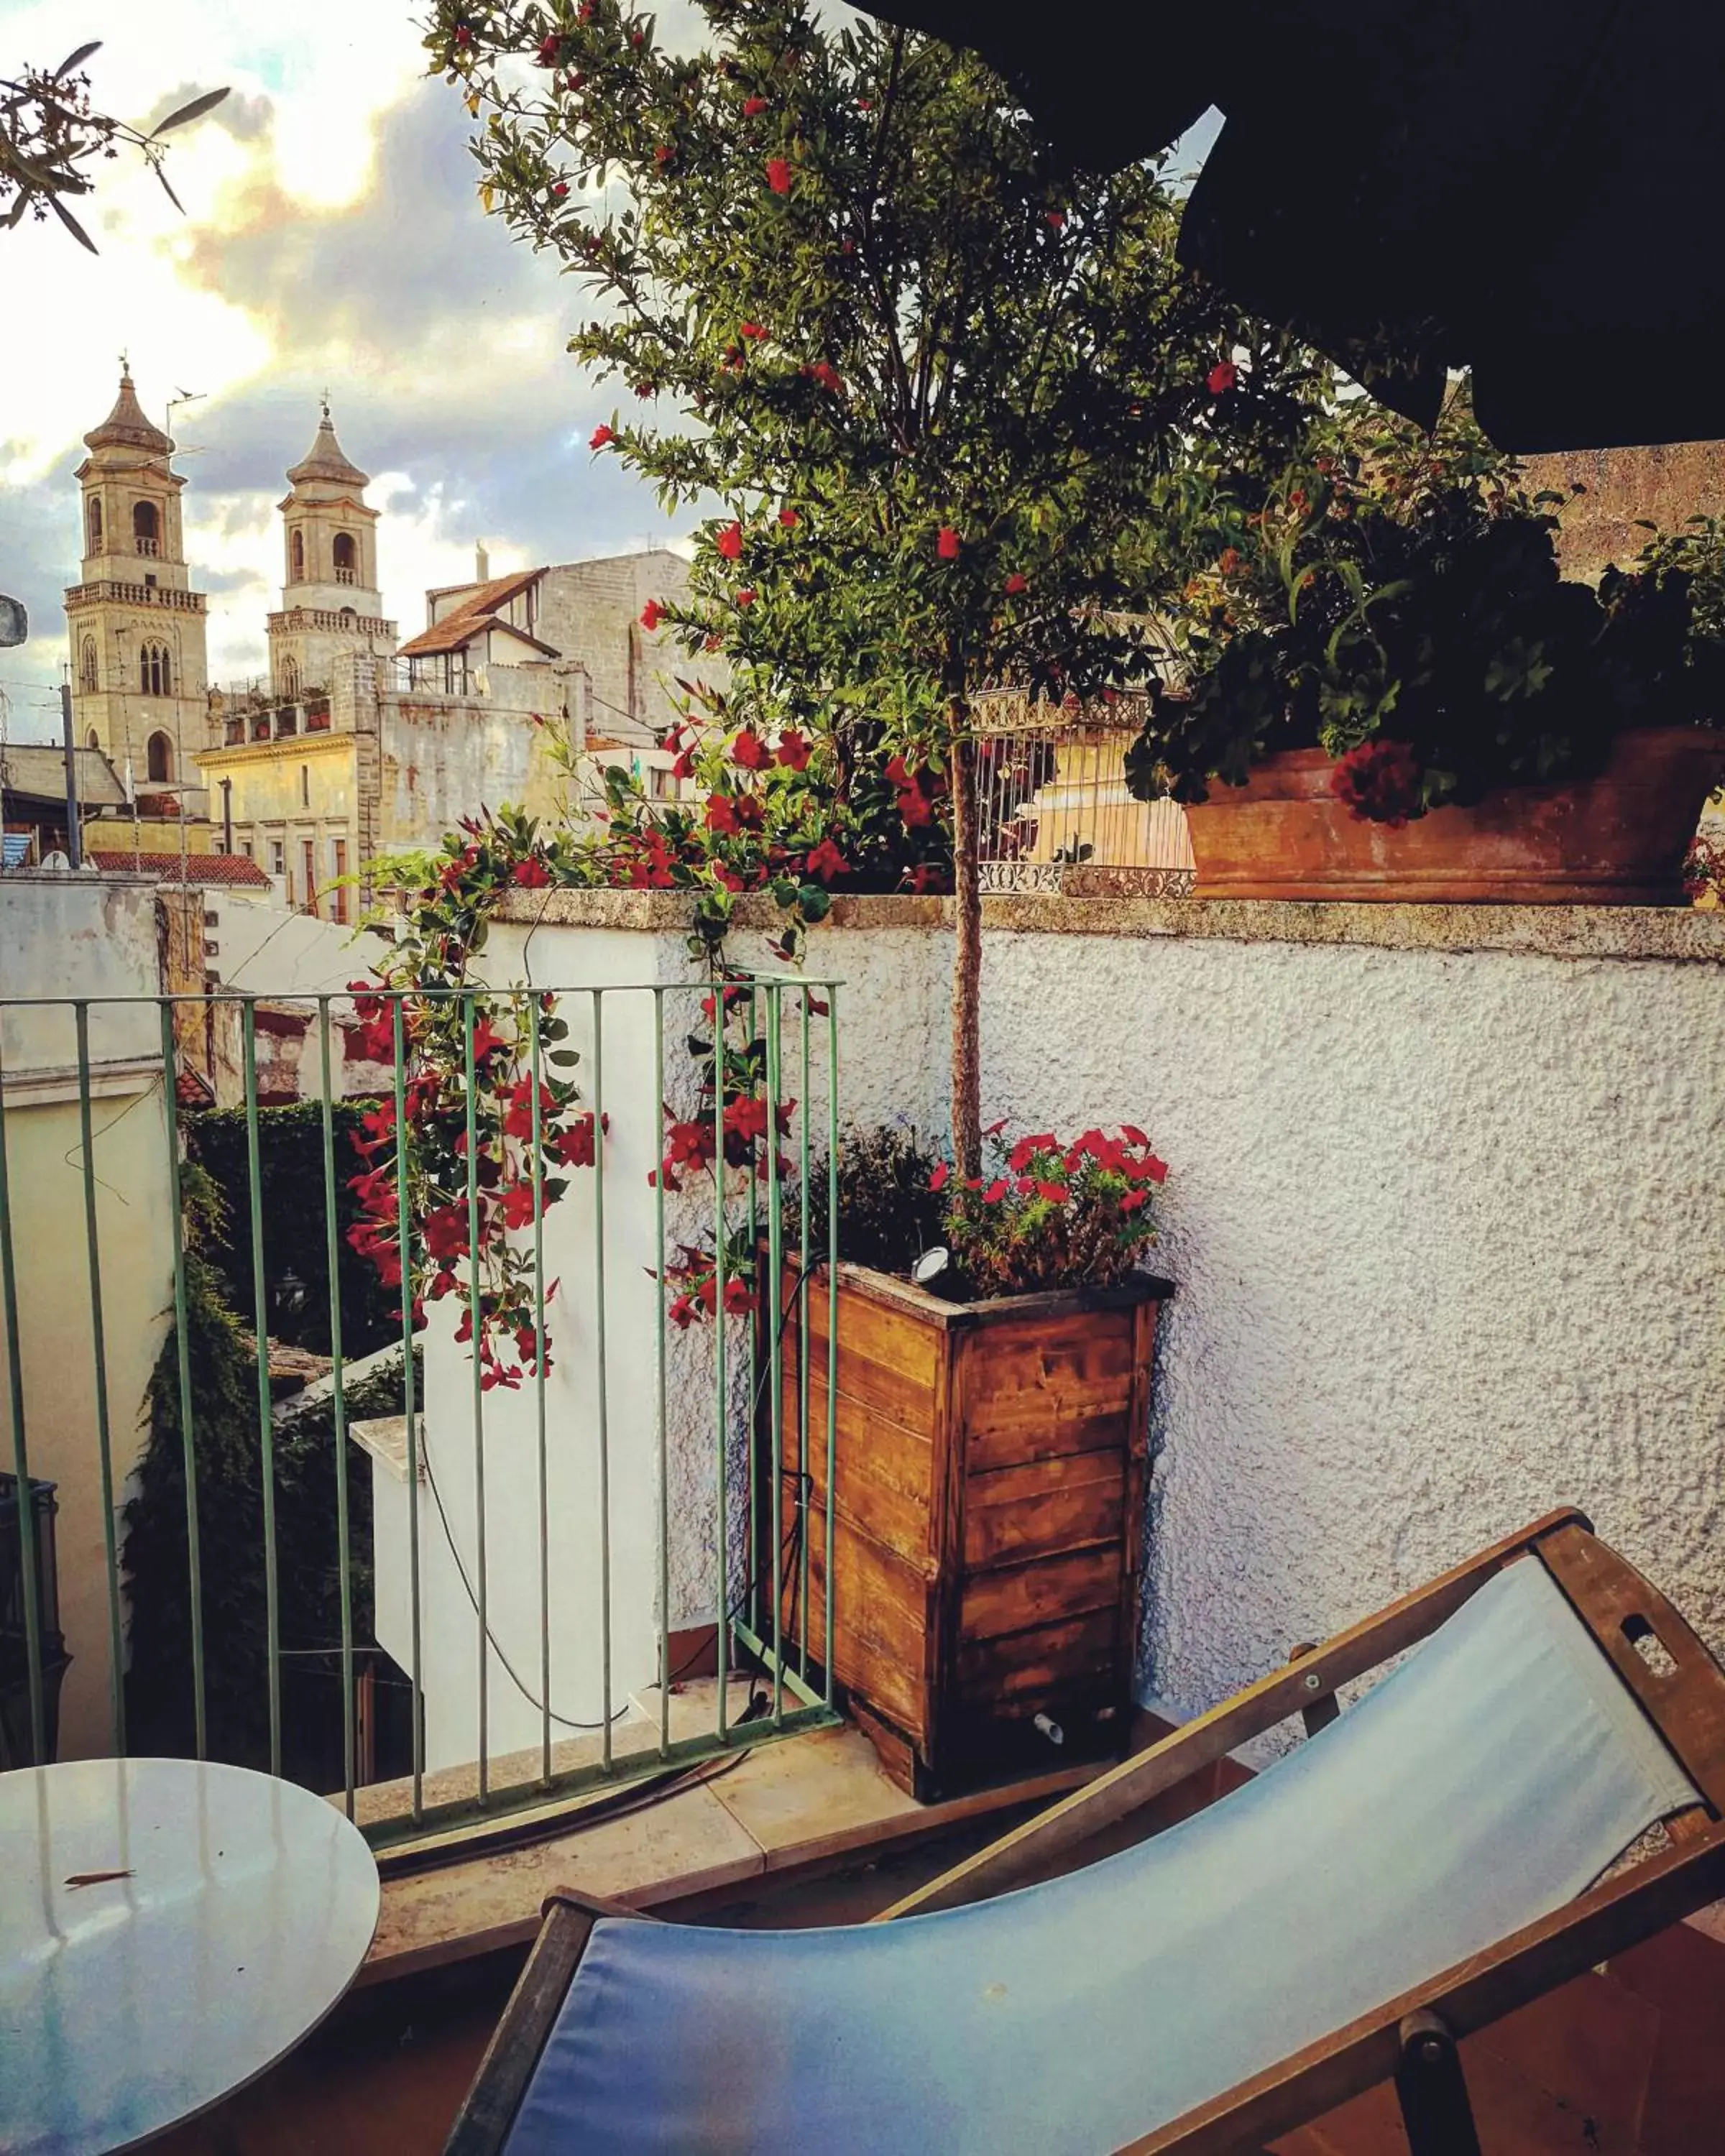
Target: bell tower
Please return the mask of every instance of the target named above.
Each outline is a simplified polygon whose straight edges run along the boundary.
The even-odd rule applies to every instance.
[[[200,785],[193,756],[207,744],[208,717],[205,596],[191,588],[184,552],[181,496],[187,480],[172,467],[174,443],[145,415],[124,359],[118,395],[109,417],[83,438],[90,454],[78,469],[83,553],[81,581],[65,593],[76,740],[105,752],[123,780],[129,771],[141,807]]]
[[[283,521],[285,570],[281,610],[269,618],[272,691],[285,701],[331,689],[332,675],[346,654],[394,653],[396,624],[382,619],[376,552],[377,511],[363,501],[368,476],[349,460],[337,439],[326,398],[317,433],[306,455],[287,472],[291,491],[278,506]]]

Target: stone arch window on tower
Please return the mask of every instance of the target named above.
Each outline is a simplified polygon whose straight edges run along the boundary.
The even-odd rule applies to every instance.
[[[357,550],[352,535],[341,531],[334,537],[332,551],[336,580],[338,583],[352,584],[357,582]]]
[[[100,752],[100,743],[98,733],[95,726],[87,730],[85,746],[92,752]]]
[[[140,649],[140,686],[142,693],[164,696],[172,694],[172,670],[170,654],[167,647],[158,643],[146,642]]]
[[[290,579],[295,582],[303,581],[305,574],[305,556],[304,532],[296,527],[291,532],[290,537]]]
[[[146,745],[146,773],[148,780],[154,783],[171,783],[173,779],[173,752],[172,742],[167,733],[158,731],[149,735]]]
[[[295,658],[290,657],[283,661],[281,670],[281,687],[284,698],[296,702],[300,695],[301,680],[299,661]]]
[[[99,670],[97,648],[94,638],[86,636],[82,641],[80,655],[80,685],[84,690],[95,690],[99,685]]]
[[[147,501],[141,501],[133,505],[132,522],[136,550],[138,554],[148,557],[158,556],[161,552],[159,515],[156,504]]]
[[[91,556],[100,555],[103,550],[104,530],[102,505],[100,497],[91,496],[87,505],[88,553]]]

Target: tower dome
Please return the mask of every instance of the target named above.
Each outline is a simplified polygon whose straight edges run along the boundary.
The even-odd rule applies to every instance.
[[[170,438],[150,421],[138,402],[130,370],[124,363],[116,404],[101,424],[82,437],[86,446],[93,450],[121,447],[140,449],[156,454],[168,454],[174,446]]]

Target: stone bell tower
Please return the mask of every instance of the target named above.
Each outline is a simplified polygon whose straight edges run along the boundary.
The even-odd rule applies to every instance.
[[[145,414],[124,362],[117,399],[108,418],[83,438],[90,454],[78,469],[83,543],[82,581],[65,592],[76,739],[105,752],[123,780],[128,773],[141,801],[169,798],[202,783],[191,757],[207,744],[208,719],[205,595],[191,588],[183,544],[181,495],[187,480],[171,466],[174,443]]]
[[[349,460],[338,442],[326,400],[311,450],[286,474],[292,490],[278,506],[283,521],[285,571],[281,610],[270,616],[268,624],[272,691],[285,701],[331,689],[335,670],[347,654],[393,654],[397,640],[395,624],[382,619],[375,552],[377,512],[363,501],[368,476]]]

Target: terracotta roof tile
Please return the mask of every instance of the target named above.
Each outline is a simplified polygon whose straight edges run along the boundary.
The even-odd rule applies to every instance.
[[[400,646],[400,656],[433,655],[460,649],[477,634],[491,625],[493,618],[501,608],[545,572],[536,568],[492,580],[468,592],[453,611]],[[509,624],[499,624],[537,644],[540,641]],[[554,647],[540,644],[540,648],[551,652]]]
[[[235,855],[191,853],[187,855],[184,881],[190,886],[270,890],[270,879],[254,860]],[[101,871],[116,873],[154,873],[162,883],[182,882],[180,855],[85,847],[85,858]]]

